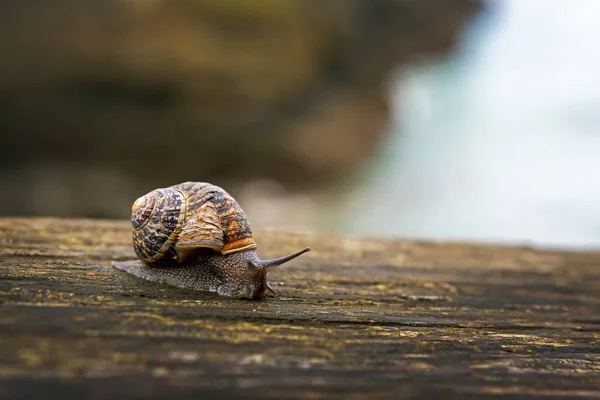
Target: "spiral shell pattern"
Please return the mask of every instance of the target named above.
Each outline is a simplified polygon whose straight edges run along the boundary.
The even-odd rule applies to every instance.
[[[182,261],[186,253],[195,248],[208,248],[227,254],[256,248],[251,229],[244,212],[236,201],[224,190],[217,186],[201,182],[186,182],[166,188],[157,189],[137,199],[132,207],[133,247],[139,259],[147,265],[154,266],[176,265]]]

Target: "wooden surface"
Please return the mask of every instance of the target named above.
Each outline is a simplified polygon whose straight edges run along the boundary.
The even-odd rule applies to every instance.
[[[128,222],[45,219],[0,219],[0,398],[75,398],[86,399],[163,397],[168,398],[301,398],[305,399],[422,398],[600,398],[600,252],[575,253],[495,246],[349,239],[266,232],[256,232],[260,256],[273,257],[310,245],[314,250],[270,275],[270,280],[282,296],[258,301],[231,300],[212,295],[169,288],[139,280],[111,268],[110,260],[133,257]]]

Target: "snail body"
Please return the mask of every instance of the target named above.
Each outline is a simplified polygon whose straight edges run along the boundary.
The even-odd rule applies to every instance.
[[[227,297],[258,299],[266,296],[267,292],[278,295],[267,282],[267,273],[282,264],[310,250],[308,247],[290,255],[267,261],[261,260],[256,252],[257,246],[252,236],[252,231],[245,214],[235,199],[220,187],[204,182],[186,182],[166,188],[156,189],[137,199],[132,206],[132,234],[133,248],[139,260],[113,262],[114,267],[146,280],[183,288],[214,292]]]

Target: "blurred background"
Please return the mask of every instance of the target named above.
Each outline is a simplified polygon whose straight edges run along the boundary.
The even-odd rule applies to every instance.
[[[392,237],[518,243],[571,248],[600,247],[600,54],[599,4],[596,0],[563,1],[385,0],[104,0],[21,0],[0,5],[0,214],[106,218],[129,218],[132,201],[150,190],[190,180],[207,181],[224,187],[241,203],[254,227]]]

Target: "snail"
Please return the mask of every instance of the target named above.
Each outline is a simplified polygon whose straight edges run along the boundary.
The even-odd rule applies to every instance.
[[[276,292],[267,281],[267,273],[282,264],[310,251],[309,247],[286,256],[266,261],[261,260],[256,253],[257,246],[252,236],[252,231],[245,214],[235,199],[220,187],[204,182],[185,182],[180,184],[154,190],[139,198],[133,203],[131,220],[132,226],[133,248],[139,260],[111,263],[114,267],[145,280],[183,288],[214,292],[220,295],[235,298],[261,299],[269,292],[276,296]]]

